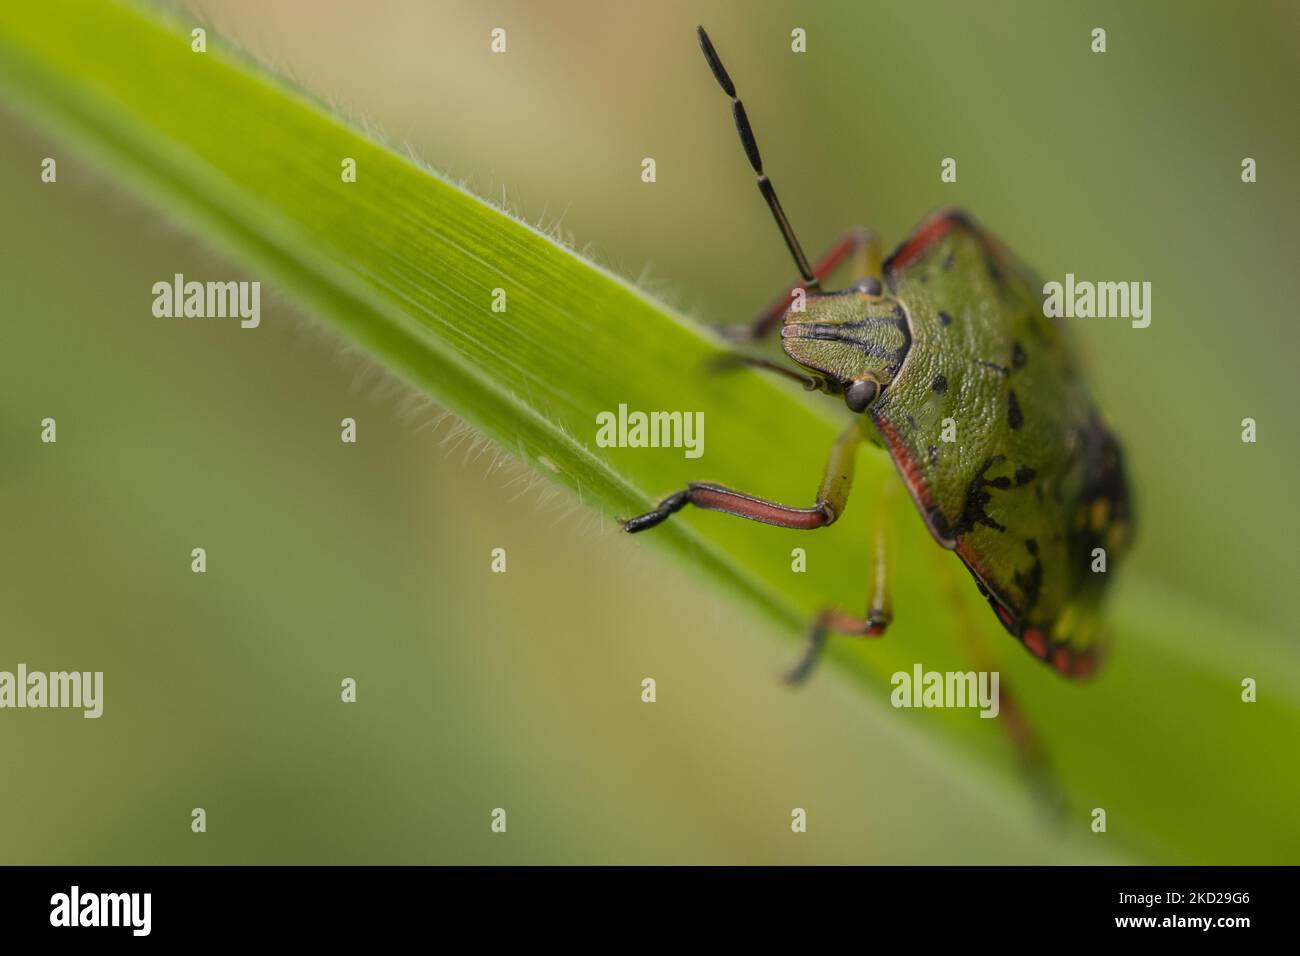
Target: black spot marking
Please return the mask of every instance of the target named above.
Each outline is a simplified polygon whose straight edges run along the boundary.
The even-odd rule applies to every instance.
[[[1014,476],[1016,486],[1021,486],[1026,484],[1033,480],[1036,476],[1036,471],[1031,467],[1026,465],[1022,465],[1017,468]],[[1039,491],[1041,501],[1041,490],[1040,493]]]
[[[946,392],[948,385],[947,381],[944,375],[940,374],[935,377],[932,383],[933,391],[938,394],[943,394]]]
[[[1092,550],[1104,546],[1110,552],[1107,539],[1111,525],[1120,523],[1131,526],[1133,518],[1121,447],[1094,411],[1088,425],[1079,432],[1082,445],[1083,486],[1072,503],[1087,514],[1098,501],[1105,501],[1108,513],[1106,525],[1096,530],[1089,521],[1080,529],[1067,528],[1067,549],[1072,565],[1077,568],[1090,567]],[[1084,578],[1090,581],[1105,577],[1086,574]],[[1115,555],[1108,552],[1108,560]]]
[[[937,465],[939,460],[938,450],[936,446],[932,445],[928,449],[928,457],[931,465]]]
[[[1021,368],[1026,364],[1027,358],[1025,351],[1019,342],[1014,342],[1012,349],[1012,366],[1015,368]]]
[[[906,418],[910,429],[913,431],[917,431],[918,425],[914,417],[909,414]]]
[[[1013,389],[1008,392],[1008,423],[1011,429],[1019,429],[1023,423],[1023,417],[1016,393]]]
[[[952,540],[955,536],[955,531],[949,523],[939,507],[935,506],[929,509],[927,516],[930,523],[940,537],[946,540]]]
[[[1004,376],[1009,375],[1010,371],[1008,367],[995,363],[983,360],[976,360],[976,364],[977,364],[990,369]]]
[[[1038,557],[1038,545],[1036,539],[1026,539],[1025,545],[1028,552],[1031,556]]]
[[[998,488],[1005,487],[998,482],[1006,482],[1009,487],[1009,480],[1004,477],[989,480],[984,477],[990,467],[1004,460],[1004,456],[999,455],[986,459],[979,471],[968,484],[962,512],[952,530],[953,537],[965,534],[977,525],[982,525],[1000,532],[1005,532],[1007,528],[987,514],[985,507],[991,500],[991,494],[985,489],[990,486]]]
[[[939,311],[937,315],[939,321],[943,326],[947,326],[951,324],[952,320],[951,316],[947,312]]]
[[[954,255],[950,252],[945,258],[942,264],[942,268],[944,272],[950,271],[954,264]]]
[[[1015,571],[1014,576],[1015,585],[1024,593],[1025,605],[1022,612],[1027,613],[1035,607],[1040,597],[1043,582],[1044,572],[1041,560],[1035,555],[1033,564],[1027,572]]]

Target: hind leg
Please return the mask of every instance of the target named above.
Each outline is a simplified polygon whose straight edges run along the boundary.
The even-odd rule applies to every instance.
[[[1059,780],[1048,758],[1040,737],[1026,713],[1020,708],[1006,681],[999,680],[999,721],[1016,756],[1025,777],[1052,814],[1058,816],[1062,813],[1064,800]],[[944,553],[935,550],[936,575],[939,585],[972,662],[979,671],[996,671],[995,662],[972,617],[952,573],[952,564]]]

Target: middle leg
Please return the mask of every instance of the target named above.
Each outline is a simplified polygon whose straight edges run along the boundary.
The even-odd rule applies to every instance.
[[[891,474],[886,479],[872,517],[872,553],[870,567],[870,593],[866,615],[859,617],[834,608],[824,609],[814,620],[809,630],[805,652],[801,659],[785,676],[786,682],[792,685],[800,684],[806,679],[819,659],[831,634],[838,633],[865,638],[882,637],[892,620],[893,542],[893,504],[897,490],[897,482]]]

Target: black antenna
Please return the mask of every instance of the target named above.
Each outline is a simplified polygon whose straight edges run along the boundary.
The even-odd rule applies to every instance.
[[[720,87],[732,100],[734,117],[738,133],[747,156],[757,176],[757,184],[771,211],[808,290],[815,291],[820,290],[820,284],[809,264],[777,197],[771,182],[763,170],[761,158],[752,129],[742,102],[737,96],[734,85],[721,62],[705,29],[701,25],[697,30],[701,49]]]

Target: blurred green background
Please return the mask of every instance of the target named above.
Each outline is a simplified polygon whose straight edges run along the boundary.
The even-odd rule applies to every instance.
[[[0,668],[106,670],[105,719],[54,711],[0,712],[0,861],[11,863],[287,862],[824,863],[1296,861],[1295,827],[1266,847],[1233,838],[1254,787],[1296,794],[1295,742],[1253,714],[1229,733],[1177,693],[1178,674],[1148,674],[1153,711],[1174,709],[1194,753],[1237,746],[1232,733],[1249,733],[1264,761],[1236,804],[1190,814],[1178,848],[1051,826],[1016,782],[955,754],[926,732],[926,719],[867,701],[830,668],[797,694],[776,680],[796,648],[681,565],[615,535],[611,523],[500,458],[281,298],[264,295],[262,329],[155,321],[150,285],[166,276],[249,277],[61,145],[0,111],[0,288]],[[742,92],[771,174],[806,247],[820,251],[848,224],[871,224],[892,247],[935,205],[964,205],[1045,276],[1153,282],[1153,323],[1146,331],[1109,319],[1076,324],[1098,397],[1126,442],[1138,492],[1139,546],[1130,563],[1178,635],[1261,686],[1261,708],[1298,706],[1269,693],[1300,666],[1291,607],[1295,575],[1294,307],[1290,296],[1300,140],[1293,103],[1300,16],[1295,4],[1096,4],[1077,9],[1026,3],[338,3],[217,0],[178,6],[349,115],[535,223],[555,224],[593,256],[709,322],[744,319],[777,292],[791,270],[691,35],[705,21]],[[1196,766],[1156,773],[1141,792],[1176,814],[1195,801]],[[1143,727],[1042,726],[1047,742],[1089,732],[1140,736]],[[508,29],[509,55],[487,55],[489,30]],[[39,183],[42,156],[59,158],[58,187]],[[356,447],[337,441],[342,416],[361,423]],[[37,441],[43,417],[59,419],[58,445]],[[508,574],[488,573],[491,548],[508,549]],[[359,703],[338,703],[342,677],[358,679]],[[489,833],[491,808],[508,809],[509,834]],[[808,833],[790,833],[790,808],[809,809]],[[190,548],[207,548],[209,573],[190,573]],[[958,158],[958,183],[940,184],[939,161]],[[189,810],[207,809],[208,833],[190,834]],[[1107,28],[1108,53],[1088,51],[1093,26]],[[789,52],[793,27],[808,30],[808,54]],[[1259,183],[1239,181],[1244,156],[1259,161]],[[1239,441],[1245,416],[1259,420],[1259,443]],[[644,676],[657,678],[659,703],[640,703]],[[642,157],[657,159],[658,183],[640,183]],[[807,462],[810,491],[823,463]]]

